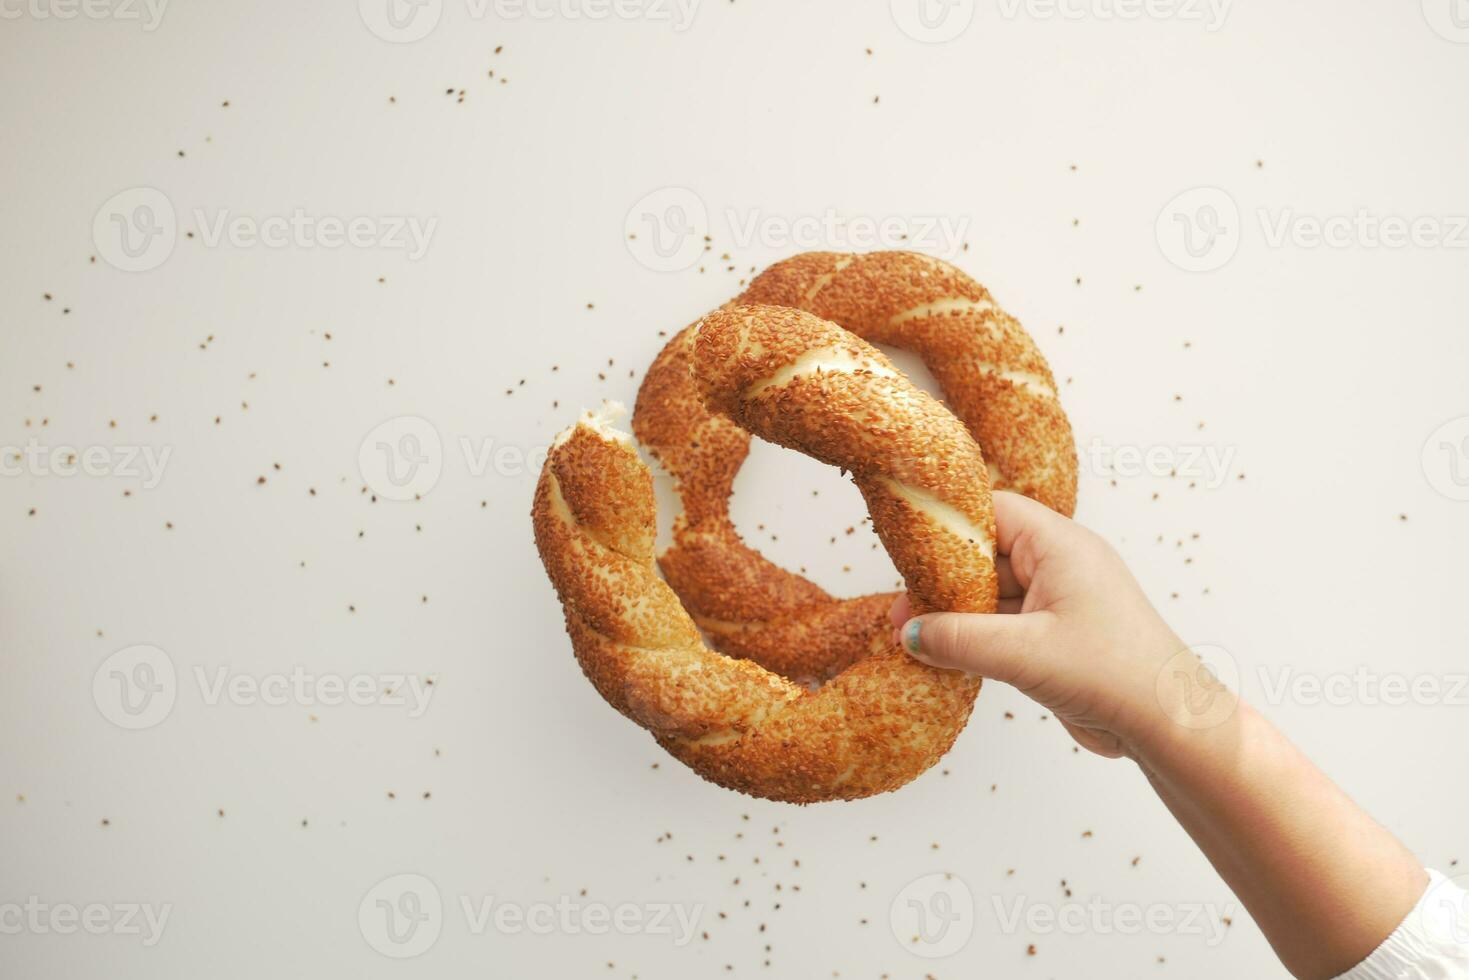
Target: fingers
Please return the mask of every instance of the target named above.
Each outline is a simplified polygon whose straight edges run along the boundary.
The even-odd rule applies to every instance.
[[[900,628],[910,617],[910,607],[908,595],[904,592],[899,594],[892,607],[889,614],[890,620],[895,628]]]
[[[1047,550],[1072,526],[1072,522],[1039,503],[1021,495],[1006,491],[996,491],[993,496],[997,528],[997,553],[1009,557],[1012,573],[1021,592],[1028,588],[1037,566]]]
[[[1070,520],[1054,512],[1044,505],[1025,496],[1008,491],[994,491],[993,502],[996,515],[998,542],[998,551],[1005,554],[1013,554],[1017,538],[1024,534],[1041,535],[1058,533],[1063,528],[1071,524]]]
[[[890,618],[894,625],[892,636],[893,642],[900,647],[905,647],[902,628],[909,620],[909,608],[906,596],[901,596],[895,602],[889,614]],[[1023,612],[1024,596],[1013,598],[1003,598],[998,601],[997,614],[1015,615]]]
[[[1043,670],[1050,655],[1046,641],[1054,616],[1042,611],[1013,615],[996,615],[949,613],[927,614],[908,621],[900,630],[900,644],[910,655],[935,667],[957,669],[1013,684],[1026,671]]]
[[[999,596],[1003,598],[1012,598],[1023,597],[1025,590],[1020,584],[1015,574],[1010,557],[1002,553],[996,558],[995,565],[998,580]]]
[[[996,563],[1000,599],[997,611],[1004,613],[1020,613],[1025,592],[1016,579],[1008,557],[1000,556]],[[895,600],[889,612],[889,618],[895,628],[900,628],[912,615],[907,593],[901,593]]]
[[[1026,528],[1043,524],[1046,518],[1036,514],[1033,508],[1058,520],[1066,520],[1042,505],[1013,493],[997,492],[994,497],[998,523],[1003,525],[1000,533],[999,550],[995,562],[1000,602],[999,612],[1020,612],[1019,600],[1023,599],[1031,576],[1027,573],[1022,581],[1008,552],[1019,533]],[[898,596],[890,610],[889,617],[895,628],[899,628],[910,619],[911,611],[908,596],[904,593]],[[1034,563],[1028,562],[1028,572],[1033,571]]]

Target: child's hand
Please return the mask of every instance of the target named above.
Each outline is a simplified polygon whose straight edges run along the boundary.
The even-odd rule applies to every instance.
[[[1301,978],[1335,977],[1375,951],[1423,896],[1428,879],[1413,854],[1366,815],[1281,735],[1209,674],[1154,610],[1116,552],[1097,535],[1025,497],[1003,492],[994,495],[998,532],[999,614],[932,613],[910,620],[905,598],[891,610],[898,640],[911,655],[936,667],[962,669],[1011,684],[1052,711],[1081,745],[1104,756],[1136,758],[1158,794],[1239,896],[1291,972]],[[1406,956],[1448,964],[1449,954],[1424,954],[1427,946],[1411,937],[1400,942]]]
[[[1082,747],[1106,756],[1136,755],[1139,746],[1168,729],[1187,691],[1176,687],[1175,676],[1194,677],[1200,667],[1150,604],[1116,551],[1096,534],[1036,502],[1013,493],[997,492],[994,497],[998,534],[999,615],[932,613],[909,620],[907,598],[897,600],[891,613],[900,645],[917,659],[937,667],[958,669],[1008,683],[1051,710]]]

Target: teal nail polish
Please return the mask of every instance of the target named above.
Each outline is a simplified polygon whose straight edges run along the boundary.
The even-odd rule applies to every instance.
[[[920,651],[920,640],[921,620],[914,618],[904,627],[903,636],[904,645],[908,652],[915,654]]]

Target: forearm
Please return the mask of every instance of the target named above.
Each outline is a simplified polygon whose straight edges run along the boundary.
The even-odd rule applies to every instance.
[[[1193,729],[1169,723],[1161,733],[1141,743],[1134,754],[1158,794],[1250,912],[1290,972],[1306,980],[1335,977],[1360,962],[1396,928],[1424,891],[1428,878],[1417,860],[1400,842],[1368,816],[1263,717],[1242,702],[1228,719],[1212,727]]]
[[[1002,602],[1021,600],[1017,615],[931,614],[909,621],[906,602],[894,608],[898,639],[914,657],[939,668],[956,668],[1010,684],[1050,708],[1082,746],[1106,756],[1129,755],[1143,767],[1160,796],[1250,912],[1290,972],[1306,980],[1325,980],[1355,968],[1393,934],[1425,893],[1428,877],[1412,854],[1363,812],[1285,738],[1216,679],[1202,658],[1169,630],[1115,551],[1087,530],[1022,497],[995,493]]]

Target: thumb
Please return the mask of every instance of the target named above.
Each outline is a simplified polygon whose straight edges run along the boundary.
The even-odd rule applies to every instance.
[[[899,631],[900,646],[916,659],[935,667],[958,670],[1013,684],[1025,669],[1032,669],[1047,656],[1047,640],[1053,614],[1043,611],[1017,614],[932,613],[909,619]]]

